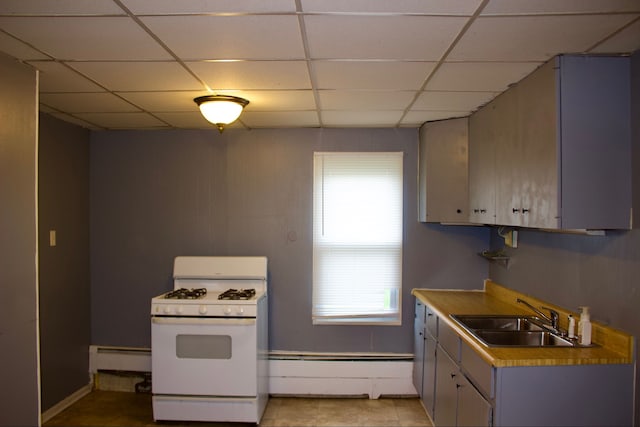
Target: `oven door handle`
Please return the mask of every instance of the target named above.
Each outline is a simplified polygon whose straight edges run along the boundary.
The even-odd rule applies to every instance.
[[[152,317],[152,323],[160,325],[213,325],[236,326],[251,326],[256,324],[256,318],[211,318],[189,317]]]

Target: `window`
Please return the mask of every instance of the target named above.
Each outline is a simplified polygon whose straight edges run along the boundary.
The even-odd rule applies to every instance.
[[[337,152],[314,153],[313,226],[313,324],[401,324],[400,308],[402,259],[403,210],[403,152],[361,152],[357,153]]]

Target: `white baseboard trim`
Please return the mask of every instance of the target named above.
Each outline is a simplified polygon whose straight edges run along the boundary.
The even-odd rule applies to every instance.
[[[407,396],[417,395],[412,379],[412,354],[360,353],[320,353],[277,351],[270,352],[269,371],[270,393],[278,395],[356,396],[368,395],[372,400],[384,395]],[[151,350],[146,348],[138,348],[90,346],[90,373],[95,374],[99,371],[151,372]]]
[[[41,414],[41,424],[45,423],[55,416],[57,415],[88,394],[92,391],[92,383],[89,383],[76,391]]]

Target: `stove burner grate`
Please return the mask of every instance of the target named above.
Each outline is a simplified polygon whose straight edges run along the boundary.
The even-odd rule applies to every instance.
[[[203,297],[207,294],[207,290],[204,288],[188,289],[184,288],[180,288],[172,291],[166,294],[165,294],[164,298],[169,299],[198,299]]]
[[[218,298],[220,300],[247,300],[252,298],[256,293],[255,289],[242,289],[238,290],[234,289],[228,289],[219,295]]]

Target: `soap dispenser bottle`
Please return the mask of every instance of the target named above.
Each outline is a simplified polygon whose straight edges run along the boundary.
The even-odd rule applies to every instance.
[[[572,339],[576,338],[575,331],[575,319],[571,314],[569,315],[568,316],[568,338]]]
[[[584,307],[579,307],[581,311],[580,315],[580,319],[578,325],[578,333],[580,340],[580,345],[591,345],[591,337],[592,327],[590,319],[589,307],[583,306]]]

